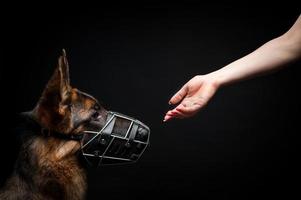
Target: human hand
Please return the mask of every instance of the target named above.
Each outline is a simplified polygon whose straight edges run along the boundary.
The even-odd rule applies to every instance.
[[[209,101],[219,88],[219,84],[216,78],[213,75],[209,74],[207,75],[198,75],[194,77],[190,80],[170,99],[169,104],[172,105],[179,104],[173,109],[168,111],[165,116],[163,121],[165,122],[173,118],[181,118],[179,119],[191,117],[203,108]]]

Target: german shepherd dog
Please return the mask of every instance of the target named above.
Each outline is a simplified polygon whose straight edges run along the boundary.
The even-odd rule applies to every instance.
[[[33,110],[22,115],[44,129],[29,128],[29,134],[22,138],[22,142],[18,156],[12,176],[8,179],[4,187],[0,193],[0,199],[11,199],[50,200],[54,199],[79,200],[85,198],[86,184],[86,178],[85,171],[80,162],[76,153],[80,148],[80,142],[75,140],[67,140],[62,137],[54,137],[55,133],[59,133],[67,137],[70,135],[76,135],[86,130],[90,123],[98,123],[100,127],[104,125],[107,116],[107,112],[101,104],[93,97],[77,89],[70,86],[69,69],[65,51],[63,49],[63,54],[59,57],[57,67],[47,84],[37,104]]]

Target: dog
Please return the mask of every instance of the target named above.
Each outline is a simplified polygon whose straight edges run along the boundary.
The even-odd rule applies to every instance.
[[[17,158],[12,176],[7,181],[0,193],[0,200],[12,199],[49,200],[58,200],[62,199],[71,200],[79,200],[84,199],[87,186],[85,170],[80,162],[76,153],[81,147],[80,142],[74,138],[86,130],[91,123],[96,123],[100,127],[105,125],[107,114],[107,110],[94,97],[70,86],[69,67],[64,49],[62,54],[58,59],[58,64],[53,74],[47,84],[38,102],[32,111],[21,114],[25,120],[26,127],[22,131],[26,133],[22,135],[20,151]]]

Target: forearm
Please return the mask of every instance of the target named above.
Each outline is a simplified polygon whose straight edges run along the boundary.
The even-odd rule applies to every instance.
[[[247,79],[263,74],[280,69],[282,67],[286,64],[295,60],[298,56],[298,52],[294,50],[290,47],[290,42],[285,38],[279,37],[265,44],[253,52],[247,55],[212,73],[217,79],[220,85],[225,85],[233,83],[239,81]]]
[[[300,30],[301,24],[300,16],[295,24],[288,32],[281,36],[268,42],[256,50],[249,54],[241,58],[218,70],[210,74],[221,86],[247,79],[263,74],[278,70],[279,69],[289,63],[301,57],[301,34]]]

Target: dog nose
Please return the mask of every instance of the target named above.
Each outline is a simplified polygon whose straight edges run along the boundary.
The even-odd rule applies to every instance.
[[[149,136],[149,132],[150,132],[148,128],[141,126],[140,125],[137,131],[136,138],[136,139],[143,142],[147,142]]]

